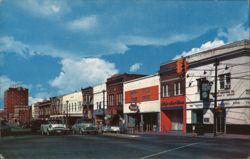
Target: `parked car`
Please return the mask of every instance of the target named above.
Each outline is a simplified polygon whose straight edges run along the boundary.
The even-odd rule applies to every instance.
[[[0,122],[0,132],[1,136],[6,136],[11,134],[11,126],[9,125],[8,124],[6,121],[2,120],[0,120],[1,124]]]
[[[67,134],[69,131],[69,129],[65,127],[67,126],[61,122],[63,121],[59,120],[49,120],[45,122],[46,123],[41,124],[40,130],[42,135],[59,134]]]
[[[93,123],[91,123],[87,122],[82,119],[78,119],[80,120],[77,120],[75,124],[72,127],[72,133],[75,134],[79,133],[80,134],[98,134],[98,130],[97,126]]]
[[[114,126],[106,125],[101,128],[102,133],[110,132],[111,133],[120,133],[120,127],[118,126]]]

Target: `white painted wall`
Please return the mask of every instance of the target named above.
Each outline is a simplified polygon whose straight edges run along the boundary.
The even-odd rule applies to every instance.
[[[138,103],[137,103],[139,107],[141,113],[152,112],[160,112],[160,78],[158,74],[154,75],[153,75],[140,78],[134,80],[128,81],[124,83],[123,102],[123,109],[124,113],[135,113],[135,112],[130,110],[129,107],[130,104],[125,104],[125,92],[128,91],[144,88],[154,86],[158,85],[157,86],[159,87],[158,92],[158,100],[153,101],[149,101]]]
[[[223,94],[216,99],[220,100],[224,100],[225,105],[226,109],[226,123],[235,124],[250,124],[250,108],[240,108],[243,106],[250,106],[250,93],[246,93],[246,89],[250,90],[250,81],[241,79],[231,79],[231,86],[230,93],[222,93],[226,91],[220,89],[219,77],[218,80],[218,95]],[[214,77],[206,77],[208,76],[214,76],[214,71],[207,71],[206,76],[202,70],[207,69],[214,69],[213,64],[203,66],[188,70],[187,73],[190,77],[186,79],[186,95],[187,109],[192,109],[203,108],[203,103],[199,102],[201,97],[197,91],[197,79],[202,77],[191,77],[194,76],[200,76],[205,77],[210,81],[214,81]],[[231,77],[239,77],[250,78],[250,56],[243,56],[239,57],[233,59],[221,61],[218,67],[218,75],[227,73],[231,73]],[[210,110],[206,112],[204,109],[204,118],[209,118],[209,123],[212,124],[213,122],[213,114]],[[187,110],[187,124],[191,124],[191,110]],[[195,59],[193,55],[192,58],[187,58],[187,62],[192,62],[199,59],[200,54]],[[216,52],[210,52],[205,55],[201,57],[209,57],[213,56]],[[213,108],[215,103],[211,102],[208,108]],[[225,70],[226,65],[222,64],[228,64],[229,69]],[[211,92],[214,92],[214,83],[212,86]],[[197,103],[188,104],[188,102],[195,102]],[[218,101],[218,106],[220,105],[221,101]],[[236,65],[234,64],[245,64],[243,65]],[[190,82],[193,84],[189,87]],[[233,49],[234,48],[230,48],[229,51]],[[196,71],[200,69],[202,71]],[[214,98],[211,96],[210,94],[210,98]],[[238,99],[244,99],[242,100],[236,100]],[[233,94],[229,96],[228,94]]]
[[[67,105],[66,101],[70,101],[68,103],[69,112],[68,110],[69,115],[74,116],[82,116],[82,100],[83,102],[82,92],[80,91],[76,91],[78,92],[75,92],[68,94],[62,96],[63,102],[63,107],[64,105],[63,110],[66,114],[67,112]],[[76,111],[75,108],[75,104],[76,106]],[[72,107],[73,105],[73,109],[72,111]]]
[[[106,109],[106,103],[107,99],[106,99],[107,97],[106,92],[107,94],[106,89],[106,84],[104,83],[105,84],[98,85],[93,87],[94,98],[93,100],[94,110],[97,110],[98,109],[97,104],[97,103],[101,103],[101,108],[103,108],[103,91],[105,91],[104,96],[104,100],[105,104],[104,105]]]

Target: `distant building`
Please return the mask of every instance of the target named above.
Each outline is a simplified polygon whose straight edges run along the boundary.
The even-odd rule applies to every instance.
[[[15,106],[14,109],[14,121],[20,125],[28,123],[31,121],[31,115],[32,115],[31,111],[31,107],[27,106]]]
[[[146,75],[133,74],[129,74],[125,73],[123,74],[118,74],[114,75],[107,79],[106,85],[107,91],[107,110],[106,119],[107,124],[116,125],[122,124],[121,123],[121,119],[124,119],[123,112],[123,82],[138,78],[145,76]]]
[[[50,113],[51,101],[49,100],[43,100],[45,101],[35,103],[35,107],[37,107],[34,109],[38,109],[38,119],[42,120],[46,120],[50,118],[51,111]]]
[[[65,116],[63,102],[63,96],[54,96],[56,97],[52,97],[50,98],[51,102],[50,114],[50,118],[55,119],[63,119]]]
[[[82,104],[83,108],[83,113],[82,111],[83,117],[83,118],[89,121],[94,121],[93,112],[93,87],[86,87],[88,88],[81,89],[83,102]]]
[[[96,124],[100,124],[100,123],[104,124],[104,119],[106,112],[107,108],[107,104],[106,89],[106,84],[102,84],[100,85],[94,86],[93,89],[93,103],[94,115]]]
[[[4,92],[4,111],[7,115],[8,120],[10,120],[14,118],[14,109],[17,105],[17,107],[28,106],[28,90],[29,89],[18,86],[14,86],[9,88]]]

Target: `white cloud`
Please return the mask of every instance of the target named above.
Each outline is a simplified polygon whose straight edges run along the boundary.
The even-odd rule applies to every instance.
[[[18,1],[16,4],[23,8],[24,10],[29,11],[33,15],[37,16],[35,15],[50,17],[51,15],[55,15],[59,13],[62,13],[62,11],[66,12],[70,10],[70,9],[66,1],[56,0],[25,0],[21,1]]]
[[[30,96],[29,97],[29,105],[31,105],[37,102],[40,102],[44,100],[43,98],[38,98]]]
[[[238,40],[248,39],[250,38],[250,34],[249,36],[250,31],[249,27],[247,28],[242,25],[244,24],[240,24],[236,25],[227,29],[226,31],[220,30],[219,29],[218,36],[221,37],[226,37],[228,41],[229,42],[240,41]]]
[[[129,50],[129,45],[144,46],[165,46],[178,42],[184,42],[192,39],[198,36],[199,35],[192,35],[178,34],[180,35],[175,35],[168,37],[164,38],[158,37],[152,37],[134,36],[122,36],[112,40],[99,41],[99,44],[101,44],[101,48],[105,48],[106,52],[111,53],[124,53]]]
[[[62,61],[62,69],[60,73],[56,78],[51,81],[50,80],[50,85],[53,87],[59,88],[61,93],[78,90],[82,87],[84,87],[97,84],[104,83],[108,77],[112,75],[117,73],[118,71],[113,63],[110,63],[101,59],[97,58],[84,58],[80,60],[64,59]]]
[[[70,52],[64,50],[56,49],[49,45],[34,45],[32,46],[28,44],[22,43],[22,42],[15,39],[11,36],[2,36],[4,37],[0,37],[0,53],[6,53],[13,52],[19,54],[24,57],[26,58],[30,56],[37,55],[47,55],[52,57],[69,58],[77,58],[77,55],[73,54]],[[2,59],[4,58],[0,58],[0,60]]]
[[[136,63],[130,66],[130,72],[136,72],[141,68],[142,64],[140,63]]]
[[[2,75],[1,77],[0,75],[0,99],[3,99],[4,95],[4,91],[6,90],[11,86],[18,83],[18,82],[13,81],[6,76]]]
[[[189,51],[187,52],[185,51],[180,54],[181,55],[176,55],[174,59],[177,59],[183,56],[183,57],[191,55],[197,53],[205,51],[211,49],[221,46],[225,44],[224,41],[216,39],[213,41],[209,41],[203,44],[202,44],[200,48],[193,48]]]
[[[29,45],[23,43],[14,39],[13,37],[9,36],[2,36],[4,37],[0,37],[0,52],[4,53],[5,52],[14,52],[19,54],[23,56],[24,57],[28,56],[29,55],[34,55],[34,50],[33,52]]]
[[[68,27],[72,30],[82,30],[84,31],[89,30],[97,26],[97,17],[94,15],[90,15],[92,16],[82,17],[78,19],[76,19],[68,23]]]

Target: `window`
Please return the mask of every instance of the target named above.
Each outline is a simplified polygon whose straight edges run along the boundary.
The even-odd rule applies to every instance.
[[[192,110],[192,123],[195,124],[202,124],[203,122],[203,110],[201,109],[195,109],[197,110]]]
[[[180,82],[178,82],[174,84],[174,95],[180,95],[181,94],[180,91]]]
[[[225,74],[219,75],[220,89],[225,89],[226,90],[231,88],[231,77],[230,73]]]
[[[169,92],[168,89],[169,91],[168,86],[167,84],[163,84],[162,87],[162,97],[168,97],[169,96]]]
[[[122,97],[123,99],[123,95],[124,94],[121,93],[117,94],[117,105],[122,105],[123,101]]]
[[[114,104],[114,95],[109,95],[109,97],[108,101],[110,106],[113,106]]]

